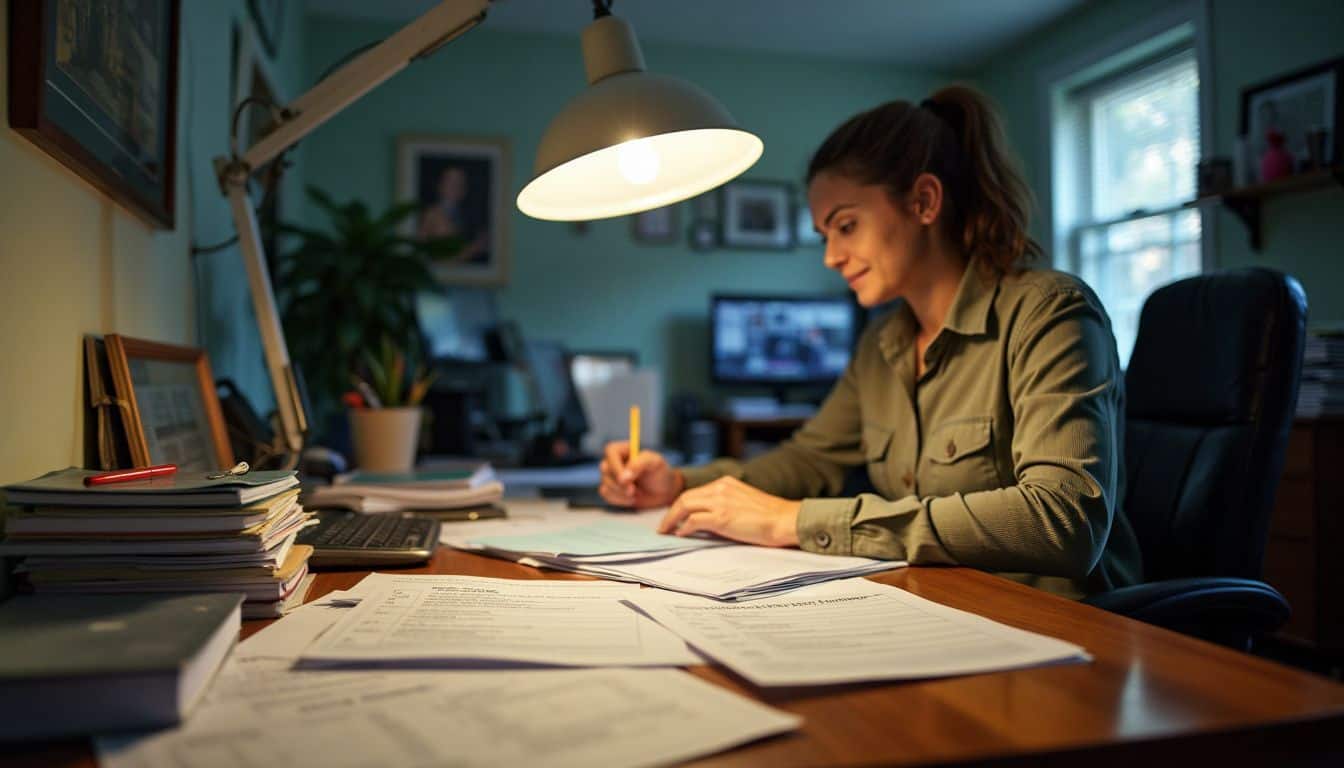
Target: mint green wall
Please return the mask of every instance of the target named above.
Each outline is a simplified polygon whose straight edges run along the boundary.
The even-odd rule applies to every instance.
[[[1344,53],[1344,4],[1335,0],[1285,0],[1267,4],[1250,0],[1210,0],[1209,10],[1214,96],[1212,126],[1215,154],[1230,156],[1239,128],[1240,89]],[[1044,77],[1062,63],[1081,57],[1106,44],[1131,26],[1181,3],[1170,0],[1102,0],[1084,7],[996,56],[985,65],[980,83],[1001,106],[1011,143],[1020,151],[1032,189],[1043,190],[1050,171],[1044,141],[1048,116],[1042,109],[1041,89],[1045,87]],[[1344,323],[1344,207],[1344,193],[1336,187],[1272,200],[1264,208],[1264,249],[1258,254],[1250,249],[1243,224],[1228,212],[1217,209],[1213,230],[1216,265],[1227,268],[1262,265],[1297,275],[1308,293],[1312,323]]]
[[[359,196],[377,208],[389,203],[393,191],[396,137],[410,133],[503,136],[512,144],[513,185],[510,194],[511,279],[499,293],[501,313],[518,321],[526,335],[561,339],[574,348],[638,348],[643,362],[662,368],[666,392],[708,391],[706,313],[711,291],[844,293],[845,284],[822,266],[819,247],[784,252],[692,251],[684,245],[652,246],[633,243],[627,218],[592,223],[582,236],[569,225],[528,219],[511,207],[513,196],[529,178],[535,148],[549,120],[585,84],[576,23],[574,36],[526,34],[476,29],[426,61],[415,63],[322,127],[305,142],[305,180],[341,200]],[[810,153],[830,129],[856,111],[893,98],[920,98],[946,79],[927,73],[898,72],[883,66],[821,59],[665,45],[643,42],[649,69],[683,77],[714,93],[744,126],[763,136],[766,154],[744,178],[800,180]],[[313,79],[347,52],[393,31],[394,26],[315,16],[307,24],[308,72]],[[689,204],[679,211],[683,229],[690,219]]]

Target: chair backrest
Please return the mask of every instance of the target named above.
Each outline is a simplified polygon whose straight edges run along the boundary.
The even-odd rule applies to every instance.
[[[1305,337],[1306,296],[1296,279],[1268,269],[1252,268],[1204,275],[1175,282],[1156,290],[1144,303],[1136,342],[1126,374],[1126,513],[1139,538],[1147,581],[1202,575],[1259,578],[1268,523],[1294,415]]]

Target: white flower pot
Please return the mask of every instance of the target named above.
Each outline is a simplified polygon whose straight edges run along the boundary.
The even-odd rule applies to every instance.
[[[390,408],[359,408],[350,410],[353,445],[356,464],[360,469],[377,472],[410,472],[414,466],[422,413],[420,407],[394,407]]]

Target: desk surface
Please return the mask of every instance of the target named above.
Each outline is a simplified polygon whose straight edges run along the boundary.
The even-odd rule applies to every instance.
[[[695,765],[915,765],[978,762],[1031,765],[1056,762],[1108,765],[1142,759],[1228,760],[1233,764],[1258,763],[1273,753],[1273,764],[1343,764],[1344,685],[1088,607],[973,570],[961,568],[908,568],[871,577],[930,599],[1084,646],[1094,657],[1094,662],[930,681],[762,691],[716,666],[691,667],[691,674],[806,718],[802,730],[707,758]],[[510,578],[582,578],[441,548],[428,566],[401,573],[447,573]],[[18,765],[93,765],[91,752],[79,741],[22,749]],[[367,571],[319,573],[309,599],[356,584]],[[243,637],[260,630],[268,621],[244,621]]]

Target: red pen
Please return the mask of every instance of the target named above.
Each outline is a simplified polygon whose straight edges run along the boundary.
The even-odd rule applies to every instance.
[[[84,484],[88,486],[144,480],[171,475],[177,473],[177,466],[173,464],[167,464],[148,467],[113,471],[101,474],[89,476],[84,479]]]

